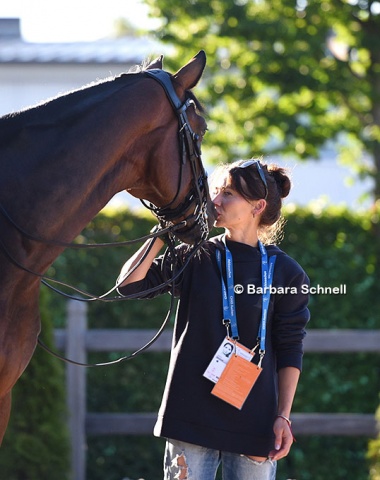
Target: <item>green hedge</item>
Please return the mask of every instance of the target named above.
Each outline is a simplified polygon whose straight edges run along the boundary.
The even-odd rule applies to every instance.
[[[280,246],[300,262],[309,274],[312,285],[333,286],[343,284],[347,285],[347,296],[322,295],[312,296],[310,304],[312,319],[308,328],[380,328],[380,293],[375,272],[378,255],[378,244],[373,237],[370,215],[357,215],[344,210],[329,209],[316,214],[305,208],[287,214],[288,221],[285,230],[285,239]],[[304,369],[294,407],[296,412],[352,412],[373,413],[377,408],[380,385],[379,364],[377,355],[339,354],[335,355],[305,354]],[[88,411],[131,412],[150,412],[158,409],[166,374],[168,354],[147,353],[131,362],[107,369],[88,371]],[[319,480],[346,478],[367,479],[369,469],[366,458],[368,438],[303,437],[298,439],[289,458],[279,463],[279,478],[297,478]],[[124,477],[153,479],[161,477],[163,441],[152,438],[120,437],[112,438],[89,438],[88,473],[90,480],[118,480]],[[110,288],[123,262],[136,247],[106,251],[102,250],[86,252],[70,251],[60,260],[65,262],[70,280],[99,293]],[[90,326],[95,327],[138,327],[143,328],[158,327],[165,315],[168,304],[168,297],[147,301],[128,301],[115,304],[94,304],[90,306]],[[146,218],[135,219],[126,212],[109,216],[101,215],[91,223],[84,233],[87,240],[120,240],[142,236],[154,223]],[[98,354],[93,356],[93,360],[104,360],[126,352],[116,352],[110,355]],[[57,272],[63,273],[63,265],[57,266]]]
[[[380,295],[377,270],[379,247],[371,228],[371,223],[378,220],[368,214],[357,214],[330,208],[318,213],[306,209],[288,211],[285,238],[280,247],[301,263],[309,275],[312,285],[330,286],[347,285],[347,295],[313,295],[310,304],[312,315],[309,328],[347,328],[380,329]],[[380,388],[379,359],[377,355],[361,354],[305,354],[304,368],[294,406],[295,412],[339,412],[374,413],[377,407]],[[149,412],[158,410],[167,370],[168,354],[147,353],[131,361],[110,367],[87,370],[88,386],[87,407],[89,412]],[[314,437],[299,437],[288,458],[279,463],[279,479],[291,478],[321,480],[347,479],[368,480],[369,468],[367,457],[368,438]],[[162,478],[163,440],[151,437],[117,436],[113,437],[88,437],[88,452],[87,478],[94,480],[120,480],[124,478],[153,480]],[[122,264],[138,246],[88,250],[66,250],[50,270],[49,274],[99,295],[112,287]],[[107,303],[97,302],[89,304],[89,328],[158,328],[165,316],[169,303],[168,296],[148,301],[129,300],[125,302]],[[118,241],[140,237],[148,232],[155,222],[149,217],[132,215],[129,211],[101,213],[86,228],[79,240],[87,242]],[[49,305],[58,326],[65,325],[65,300],[54,294],[49,294]],[[127,352],[91,353],[89,361],[107,361]]]
[[[283,249],[296,258],[308,273],[312,285],[332,286],[347,285],[347,295],[321,295],[311,296],[310,307],[312,315],[309,328],[337,328],[380,329],[380,294],[378,270],[379,244],[371,227],[372,222],[378,222],[378,216],[373,214],[358,214],[331,208],[317,214],[305,209],[299,209],[288,217],[285,238],[281,245]],[[370,354],[305,354],[304,367],[294,405],[294,412],[374,413],[378,404],[380,385],[379,355]],[[278,465],[280,474],[304,480],[329,480],[354,478],[358,480],[368,480],[369,468],[367,457],[368,439],[360,437],[302,437],[293,447],[291,455]]]
[[[378,438],[370,441],[369,448],[368,457],[371,463],[370,476],[370,480],[380,480],[380,433]],[[379,426],[380,424],[380,405],[376,413],[376,418]]]

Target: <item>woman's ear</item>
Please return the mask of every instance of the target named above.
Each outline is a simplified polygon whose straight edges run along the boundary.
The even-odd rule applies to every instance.
[[[265,209],[266,205],[266,201],[263,199],[261,199],[257,201],[253,208],[253,212],[254,216],[262,214]]]

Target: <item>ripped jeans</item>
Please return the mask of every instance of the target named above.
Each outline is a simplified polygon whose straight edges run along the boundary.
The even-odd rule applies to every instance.
[[[263,462],[258,462],[243,455],[215,450],[175,440],[168,439],[166,443],[164,462],[164,480],[215,480],[216,475],[219,465],[222,464],[222,476],[223,480],[275,480],[276,476],[276,462],[269,459]]]

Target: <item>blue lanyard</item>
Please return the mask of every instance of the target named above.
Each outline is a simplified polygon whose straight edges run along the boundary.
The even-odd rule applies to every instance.
[[[234,280],[233,273],[233,263],[232,254],[228,248],[224,237],[223,241],[225,245],[227,284],[227,288],[222,274],[221,253],[219,249],[216,250],[216,257],[221,276],[222,295],[223,315],[223,323],[230,326],[233,339],[239,340],[235,302]],[[261,254],[262,286],[263,291],[262,300],[262,314],[258,337],[260,340],[260,354],[265,352],[266,325],[270,298],[270,293],[273,280],[273,274],[276,256],[270,257],[268,265],[268,256],[264,245],[260,241],[258,242]]]
[[[262,286],[263,290],[262,301],[262,315],[258,338],[260,338],[260,349],[261,353],[265,353],[265,344],[266,332],[267,318],[270,299],[272,283],[273,283],[273,274],[276,257],[275,255],[270,257],[268,266],[268,258],[266,250],[264,245],[260,241],[258,242],[261,253],[262,273]]]
[[[222,272],[221,257],[221,253],[219,249],[216,250],[216,257],[221,276],[222,295],[223,315],[223,323],[230,326],[233,339],[239,339],[237,324],[237,319],[235,305],[234,279],[233,274],[233,262],[231,253],[228,248],[224,240],[225,246],[226,262],[227,288],[225,284]]]

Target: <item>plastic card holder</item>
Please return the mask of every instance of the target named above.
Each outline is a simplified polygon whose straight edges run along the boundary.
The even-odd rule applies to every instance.
[[[259,366],[237,355],[233,355],[232,357],[225,367],[218,381],[213,388],[211,393],[224,401],[241,410],[250,392],[262,370]]]

